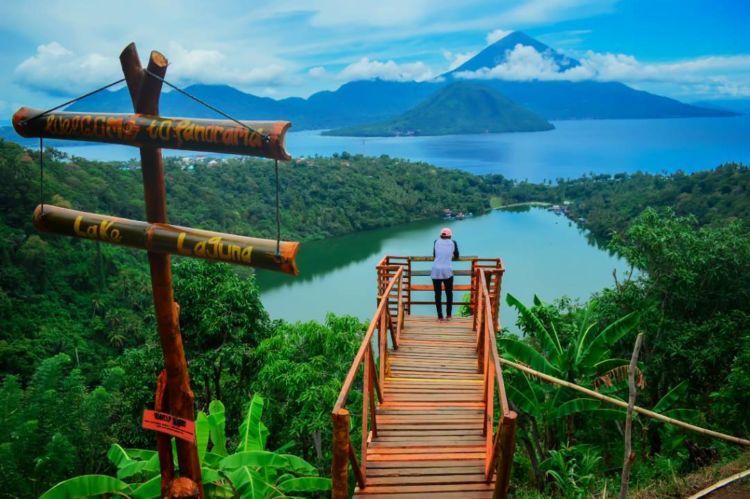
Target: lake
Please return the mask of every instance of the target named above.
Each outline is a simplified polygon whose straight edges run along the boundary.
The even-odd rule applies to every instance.
[[[314,131],[289,133],[286,146],[295,157],[317,155],[328,156],[342,151],[374,156],[383,154],[481,174],[498,173],[514,179],[536,181],[578,177],[586,173],[653,172],[695,171],[713,168],[725,162],[750,163],[750,115],[730,118],[703,118],[647,120],[587,120],[554,122],[556,129],[550,132],[433,137],[374,138],[325,137]],[[547,301],[566,295],[585,301],[593,292],[612,285],[613,268],[622,276],[626,269],[626,263],[589,244],[584,234],[563,218],[542,210],[535,209],[521,213],[499,211],[459,222],[451,222],[463,254],[485,257],[502,256],[507,269],[503,291],[514,293],[527,304],[535,293]],[[340,314],[352,314],[368,321],[374,310],[376,277],[374,267],[383,255],[427,255],[442,223],[437,221],[353,234],[324,241],[303,244],[298,260],[302,275],[296,279],[260,271],[259,278],[263,300],[272,317],[290,320],[321,320],[330,311]],[[103,145],[65,148],[66,153],[101,160],[125,160],[138,155],[133,147]],[[512,327],[515,321],[513,311],[503,304],[503,324]],[[167,155],[183,156],[190,153],[164,150]],[[413,311],[433,313],[432,308]]]
[[[384,255],[428,255],[441,227],[451,226],[462,256],[502,257],[506,267],[502,291],[512,293],[525,303],[530,303],[535,293],[547,302],[565,295],[585,301],[591,293],[613,284],[612,272],[616,269],[620,279],[628,269],[626,262],[588,243],[584,233],[562,216],[538,208],[520,212],[496,210],[488,214],[459,221],[422,222],[364,232],[302,244],[297,260],[301,274],[298,278],[262,270],[257,273],[263,302],[272,317],[290,320],[323,320],[327,312],[354,315],[369,322],[374,311],[376,299],[376,265]],[[501,314],[504,325],[515,329],[515,314],[504,303]],[[435,314],[434,306],[413,308],[412,313]],[[430,299],[431,293],[425,293],[414,299]],[[420,283],[430,283],[425,277]]]
[[[693,171],[711,169],[725,162],[741,162],[750,165],[750,115],[729,118],[709,118],[634,120],[583,120],[554,122],[556,129],[548,132],[422,137],[363,138],[321,136],[319,131],[290,132],[287,137],[287,148],[294,157],[317,155],[327,156],[345,151],[355,154],[378,156],[383,154],[416,161],[423,161],[439,166],[464,170],[477,174],[498,173],[513,179],[535,181],[575,178],[588,173],[651,172]],[[137,149],[128,146],[102,145],[62,148],[65,153],[100,160],[126,160],[138,156]],[[197,155],[189,152],[164,150],[165,154],[172,156]]]

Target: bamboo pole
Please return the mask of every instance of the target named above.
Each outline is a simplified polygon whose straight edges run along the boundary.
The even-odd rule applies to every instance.
[[[750,469],[737,473],[720,481],[716,483],[711,486],[704,489],[695,494],[691,495],[688,499],[698,499],[702,498],[715,491],[731,483],[746,477],[750,476]]]
[[[195,417],[194,408],[194,395],[190,386],[188,369],[179,326],[179,310],[173,295],[170,255],[150,252],[148,256],[152,283],[152,290],[158,329],[167,375],[166,396],[171,412],[176,416],[193,421]],[[135,45],[131,42],[120,55],[121,64],[135,113],[159,115],[159,99],[162,85],[161,80],[150,76],[142,68]],[[155,147],[141,147],[140,151],[146,213],[148,223],[167,223],[166,191],[161,150]],[[178,438],[176,444],[179,467],[181,476],[196,482],[201,499],[204,493],[196,444]],[[147,70],[163,78],[168,64],[166,58],[158,52],[152,51]]]
[[[333,428],[333,450],[331,474],[332,480],[332,499],[348,499],[348,474],[350,438],[349,435],[349,411],[342,408],[332,414]]]
[[[623,401],[603,395],[597,392],[540,372],[518,363],[500,358],[501,363],[532,375],[546,382],[562,386],[578,391],[598,400],[627,409],[627,403]],[[739,445],[750,446],[750,440],[740,438],[700,427],[672,418],[668,417],[638,406],[634,406],[633,410],[638,413],[657,420],[666,423],[691,431]]]
[[[628,377],[629,395],[626,418],[624,440],[624,462],[621,477],[620,499],[627,499],[629,478],[631,468],[635,455],[632,451],[632,415],[637,394],[635,382],[635,371],[637,367],[637,361],[643,338],[643,333],[639,333],[637,337],[628,370]]]

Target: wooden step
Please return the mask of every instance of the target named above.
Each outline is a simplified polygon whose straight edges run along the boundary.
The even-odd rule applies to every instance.
[[[484,473],[486,438],[484,434],[484,379],[478,372],[475,332],[471,318],[456,318],[448,322],[438,322],[434,317],[406,316],[398,350],[394,350],[389,354],[387,374],[382,383],[385,400],[376,407],[377,436],[372,437],[367,450],[367,487],[355,490],[355,497],[386,498],[490,498],[494,487],[494,482],[487,483]]]

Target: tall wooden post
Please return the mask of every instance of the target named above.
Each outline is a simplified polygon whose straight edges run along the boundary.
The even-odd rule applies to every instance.
[[[517,416],[516,412],[512,411],[507,415],[502,416],[499,430],[500,432],[500,447],[496,463],[496,481],[493,499],[506,499],[508,492],[515,447],[515,440]]]
[[[156,316],[167,376],[166,396],[171,413],[176,416],[191,420],[195,420],[194,405],[194,396],[190,386],[186,359],[179,327],[179,309],[174,300],[172,284],[171,255],[149,252],[148,255]],[[158,115],[162,81],[150,75],[142,68],[135,44],[131,43],[119,56],[135,112],[141,114]],[[163,162],[161,149],[153,147],[140,147],[140,153],[147,221],[151,223],[167,223],[166,196]],[[199,460],[196,445],[177,438],[176,442],[180,476],[194,481],[202,499],[204,497]],[[167,68],[167,60],[160,52],[152,51],[147,67],[148,71],[163,78]],[[169,485],[162,483],[163,494]]]
[[[348,499],[348,473],[350,445],[349,434],[349,411],[345,409],[340,409],[339,411],[332,414],[333,424],[333,450],[331,476],[332,476],[332,499]]]

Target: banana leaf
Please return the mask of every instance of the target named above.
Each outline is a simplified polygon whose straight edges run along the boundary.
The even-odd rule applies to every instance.
[[[529,309],[509,292],[506,297],[507,304],[517,309],[520,315],[531,322],[537,330],[542,346],[553,356],[553,360],[558,360],[562,353],[562,349],[561,344],[557,335],[551,335],[539,318]],[[541,302],[535,295],[535,304],[541,304]]]
[[[555,411],[555,417],[562,418],[576,413],[592,411],[599,408],[601,404],[599,400],[587,398],[576,398],[563,403],[564,404],[559,405]]]
[[[117,478],[122,480],[136,475],[142,472],[147,472],[151,469],[147,469],[151,459],[149,460],[132,459],[124,448],[117,444],[112,444],[112,445],[107,453],[107,457],[117,468]]]
[[[43,494],[39,499],[68,499],[92,497],[108,494],[124,495],[130,489],[128,484],[116,478],[104,475],[83,475],[60,482]]]
[[[223,458],[219,464],[220,470],[233,470],[242,467],[249,467],[253,468],[270,467],[281,469],[287,469],[290,465],[289,461],[285,456],[266,451],[245,451],[233,454]]]
[[[673,388],[666,394],[662,397],[652,409],[655,412],[662,413],[670,408],[675,402],[684,398],[688,389],[687,381],[683,381]]]
[[[129,496],[133,499],[155,499],[161,497],[161,476],[157,475],[146,482],[138,486]]]
[[[505,338],[500,338],[498,347],[502,354],[529,366],[533,369],[552,376],[561,376],[560,371],[554,366],[541,354],[529,345],[517,339],[507,337]]]
[[[240,427],[240,441],[237,449],[239,452],[259,450],[264,450],[269,431],[261,420],[264,401],[262,397],[254,395],[248,408],[247,414],[243,422]]]
[[[331,489],[332,483],[331,479],[327,478],[313,477],[306,477],[302,478],[294,478],[283,482],[278,485],[279,489],[284,493],[297,492],[310,492],[327,491]]]
[[[305,460],[297,456],[289,454],[282,454],[282,457],[286,458],[288,465],[288,470],[293,472],[299,475],[314,476],[318,476],[318,470],[312,465]]]
[[[198,411],[195,423],[195,434],[197,451],[198,451],[199,462],[203,464],[205,453],[206,455],[209,439],[209,424],[207,416],[202,411]]]
[[[228,453],[226,448],[225,417],[225,407],[221,401],[217,400],[213,400],[209,406],[209,412],[208,419],[211,441],[213,445],[212,452],[221,456],[226,456]]]
[[[259,499],[269,497],[285,497],[282,492],[264,479],[259,473],[246,466],[240,468],[229,473],[228,476],[241,496],[248,499]]]
[[[626,335],[636,327],[640,320],[640,314],[637,312],[632,312],[616,320],[604,328],[588,346],[584,349],[584,353],[579,358],[580,365],[588,365],[597,364],[615,343]]]

